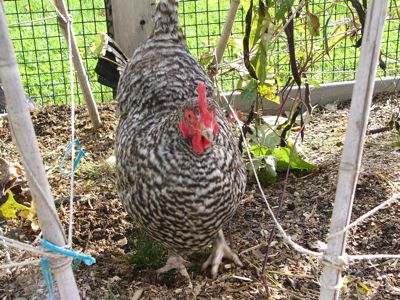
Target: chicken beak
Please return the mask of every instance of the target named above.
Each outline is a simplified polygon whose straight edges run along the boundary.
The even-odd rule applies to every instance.
[[[213,141],[214,136],[213,129],[211,128],[205,128],[202,132],[202,136],[207,139],[210,143]]]

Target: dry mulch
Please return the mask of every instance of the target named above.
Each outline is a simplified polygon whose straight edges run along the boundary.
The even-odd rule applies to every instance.
[[[77,107],[76,134],[87,154],[80,164],[76,174],[75,218],[73,243],[76,250],[93,255],[98,262],[90,268],[81,264],[75,272],[83,299],[266,299],[269,295],[271,299],[318,299],[319,288],[318,279],[323,265],[315,259],[297,253],[282,241],[278,233],[271,249],[267,271],[265,275],[268,288],[261,282],[260,275],[269,234],[273,224],[255,184],[249,184],[247,193],[229,227],[230,238],[244,265],[238,269],[227,261],[216,280],[211,279],[208,273],[201,272],[197,266],[204,258],[204,253],[191,258],[195,265],[190,270],[194,288],[189,290],[186,283],[179,275],[171,274],[157,278],[154,267],[138,268],[130,259],[139,233],[122,208],[116,194],[114,169],[106,160],[113,155],[114,137],[117,121],[113,103],[99,107],[104,126],[98,131],[93,131],[84,108]],[[328,231],[335,193],[338,169],[344,138],[348,113],[348,104],[338,104],[316,109],[313,119],[308,126],[302,148],[307,160],[317,165],[319,170],[309,174],[293,173],[289,176],[281,218],[282,225],[296,242],[314,251],[320,251],[318,241],[324,241]],[[362,169],[357,187],[352,219],[353,220],[400,191],[400,136],[394,131],[389,130],[367,136]],[[69,178],[61,174],[59,169],[60,159],[69,143],[69,108],[62,106],[50,106],[32,113],[34,126],[59,215],[65,227],[68,220]],[[342,299],[400,299],[400,274],[397,260],[358,261],[344,269],[345,284],[342,290]],[[400,203],[395,203],[364,222],[349,234],[347,253],[352,254],[400,253]],[[23,297],[31,299],[46,299],[46,290],[38,266],[1,271],[0,299]],[[400,106],[400,95],[379,95],[374,100],[368,129],[386,127],[394,110]],[[0,219],[0,227],[7,236],[27,242],[33,242],[38,233],[29,221],[23,218],[8,220]],[[3,119],[0,123],[0,155],[8,161],[18,163],[19,158],[12,142],[7,122]],[[278,206],[284,183],[283,177],[275,185],[264,187],[267,198],[274,207]],[[17,262],[31,256],[10,249],[11,258]],[[5,250],[0,248],[0,263],[6,263]],[[18,182],[21,190],[25,190],[26,184],[22,178]]]

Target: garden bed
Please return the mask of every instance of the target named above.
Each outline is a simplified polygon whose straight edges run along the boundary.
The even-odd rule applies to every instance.
[[[143,245],[147,243],[122,208],[116,193],[114,165],[106,160],[113,155],[114,137],[117,121],[114,104],[100,106],[100,115],[105,126],[96,132],[92,131],[89,119],[83,106],[77,108],[76,134],[86,153],[76,172],[75,199],[74,249],[94,256],[98,262],[90,267],[82,265],[77,268],[75,274],[83,299],[263,299],[269,295],[271,299],[318,299],[319,289],[318,279],[322,266],[316,259],[299,254],[283,242],[279,235],[273,243],[265,276],[268,288],[259,280],[269,233],[273,224],[255,184],[250,182],[245,196],[226,233],[244,265],[241,269],[226,261],[215,280],[211,279],[208,272],[202,272],[199,267],[205,259],[208,249],[189,258],[192,264],[189,270],[194,287],[188,290],[186,281],[178,274],[172,273],[157,277],[155,270],[165,261],[163,251],[153,246]],[[317,165],[319,170],[309,173],[291,173],[280,219],[283,226],[296,242],[314,251],[320,251],[317,241],[324,241],[328,232],[335,192],[338,169],[344,138],[348,113],[348,104],[335,105],[331,104],[322,108],[317,108],[311,122],[307,127],[302,148],[307,160]],[[362,169],[356,191],[352,220],[363,214],[400,191],[400,136],[393,129],[367,135]],[[60,161],[70,140],[69,106],[50,106],[33,112],[33,122],[60,218],[66,229],[68,222],[69,178],[60,172]],[[400,295],[400,274],[397,260],[361,261],[345,268],[344,275],[343,299],[398,299]],[[372,217],[350,232],[347,253],[354,254],[400,253],[400,203],[395,203]],[[47,291],[38,265],[1,271],[0,299],[13,299],[21,297],[32,299],[45,299]],[[387,126],[394,110],[400,106],[400,95],[381,95],[374,98],[369,126],[373,130]],[[21,216],[15,219],[0,219],[0,226],[6,236],[26,242],[33,242],[39,232],[30,219]],[[12,163],[19,163],[19,157],[13,144],[6,120],[0,120],[0,156]],[[264,187],[267,198],[276,209],[282,194],[284,181],[283,175],[277,184]],[[15,165],[20,172],[17,179],[16,200],[29,207],[29,195],[22,171]],[[32,255],[9,249],[12,260],[19,261],[27,259]],[[147,248],[154,250],[151,261],[137,254]],[[5,249],[0,247],[0,263],[6,263]]]

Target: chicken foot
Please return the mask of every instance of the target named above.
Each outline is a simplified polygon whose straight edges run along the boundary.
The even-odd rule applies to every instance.
[[[181,275],[187,279],[189,283],[188,287],[191,288],[193,287],[189,274],[186,268],[185,263],[187,263],[186,259],[185,261],[181,256],[169,252],[168,258],[166,263],[165,266],[157,270],[157,273],[160,274],[165,273],[173,269],[176,269]]]
[[[204,270],[211,265],[211,274],[214,279],[217,276],[218,270],[223,258],[227,258],[240,267],[243,266],[237,255],[233,253],[231,249],[227,244],[222,230],[220,230],[214,243],[212,252],[208,259],[204,262],[202,266],[202,270]]]

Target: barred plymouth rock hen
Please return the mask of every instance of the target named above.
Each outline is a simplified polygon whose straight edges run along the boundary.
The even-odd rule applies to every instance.
[[[245,189],[246,181],[246,171],[231,128],[213,97],[213,87],[205,73],[180,40],[178,33],[178,3],[174,0],[160,0],[155,12],[155,27],[153,33],[143,45],[135,51],[120,79],[117,96],[120,119],[117,131],[116,144],[118,192],[126,210],[144,231],[169,250],[169,257],[165,266],[157,271],[161,273],[176,268],[183,275],[189,279],[184,263],[183,256],[199,250],[214,242],[214,247],[211,255],[203,265],[203,269],[211,265],[211,272],[214,278],[223,257],[230,259],[240,267],[241,262],[226,244],[221,228],[234,214]]]

